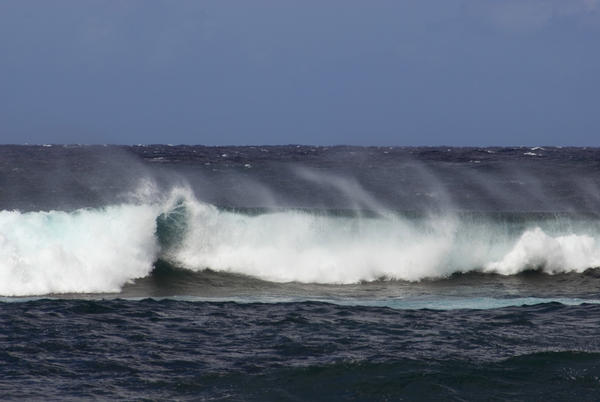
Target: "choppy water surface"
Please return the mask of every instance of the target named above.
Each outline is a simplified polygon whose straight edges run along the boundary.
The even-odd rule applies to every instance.
[[[0,146],[0,392],[4,398],[57,399],[71,398],[280,400],[285,399],[536,399],[595,399],[599,391],[600,249],[600,150],[549,148],[492,148],[222,147],[156,146],[126,147]]]

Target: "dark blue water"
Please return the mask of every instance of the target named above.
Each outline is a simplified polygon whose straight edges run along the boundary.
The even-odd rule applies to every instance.
[[[419,399],[431,397],[449,399],[501,398],[568,399],[575,397],[596,398],[600,373],[599,346],[600,305],[569,307],[554,303],[486,310],[396,310],[387,308],[347,307],[324,303],[241,304],[228,302],[188,302],[146,299],[139,301],[112,300],[94,301],[70,300],[40,300],[32,302],[3,304],[0,317],[2,342],[0,388],[4,397],[36,399],[89,398],[99,398],[198,399],[312,399],[325,400],[344,397],[362,399]]]
[[[597,400],[600,393],[600,225],[600,150],[564,148],[478,148],[234,147],[128,147],[0,146],[0,396],[4,399],[344,400]]]
[[[188,302],[146,299],[139,301],[112,300],[94,301],[70,300],[40,300],[32,302],[2,304],[0,335],[2,340],[0,388],[4,398],[51,399],[75,398],[222,399],[246,400],[285,399],[329,400],[333,398],[370,399],[522,399],[549,400],[580,398],[596,400],[600,375],[599,343],[600,305],[569,307],[554,303],[486,310],[396,310],[387,308],[347,307],[324,303],[241,304],[228,302]]]

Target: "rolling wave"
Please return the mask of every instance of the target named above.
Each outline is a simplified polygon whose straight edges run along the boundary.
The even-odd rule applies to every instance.
[[[350,284],[384,279],[410,281],[442,277],[473,271],[510,275],[533,269],[548,273],[581,272],[600,265],[600,229],[597,221],[579,221],[564,217],[553,219],[529,219],[514,221],[456,216],[452,214],[412,217],[384,213],[373,216],[361,216],[316,214],[309,211],[287,210],[252,215],[219,208],[196,200],[189,191],[177,189],[161,201],[141,202],[68,212],[58,211],[23,212],[15,211],[0,211],[0,296],[20,296],[59,293],[91,293],[118,292],[123,285],[151,274],[156,259],[164,260],[178,267],[194,271],[208,269],[246,275],[273,282],[294,282],[332,284]]]

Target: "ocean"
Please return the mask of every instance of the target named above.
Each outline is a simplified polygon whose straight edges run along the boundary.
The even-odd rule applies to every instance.
[[[55,145],[24,146],[0,145],[0,399],[243,400],[600,400],[600,189],[600,148],[519,147],[465,148],[444,147],[182,146],[160,145],[117,146]]]

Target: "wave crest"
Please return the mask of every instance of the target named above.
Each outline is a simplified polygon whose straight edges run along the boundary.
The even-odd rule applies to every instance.
[[[538,269],[547,273],[580,272],[600,265],[598,222],[570,221],[566,218],[512,222],[495,220],[491,218],[473,219],[451,215],[414,218],[391,214],[366,217],[331,215],[290,210],[252,215],[220,209],[195,199],[190,191],[175,190],[161,201],[111,206],[99,209],[84,209],[71,212],[52,211],[23,213],[16,211],[0,211],[0,294],[6,296],[41,295],[55,293],[90,293],[117,292],[127,283],[150,274],[157,259],[163,259],[179,267],[195,271],[207,269],[246,275],[274,282],[297,282],[331,284],[346,284],[385,279],[415,281],[474,271],[511,275],[530,269]]]

